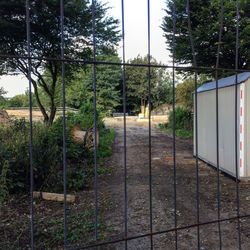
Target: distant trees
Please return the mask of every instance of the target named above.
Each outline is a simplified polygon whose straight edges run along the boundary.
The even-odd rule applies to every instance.
[[[151,92],[151,103],[154,108],[164,103],[172,103],[172,89],[171,85],[172,83],[168,73],[165,69],[155,67],[151,67],[149,77],[149,71],[147,66],[142,67],[134,66],[132,67],[128,66],[126,68],[126,74],[127,96],[127,102],[129,109],[135,112],[139,112],[141,106],[146,107],[149,103],[149,91],[148,80],[150,76]],[[147,56],[143,57],[139,55],[133,59],[128,61],[128,63],[135,64],[148,64]],[[151,58],[151,64],[160,64],[153,58]]]
[[[183,81],[176,86],[176,100],[177,104],[189,110],[192,110],[193,108],[193,95],[195,91],[195,82],[194,77],[190,77],[192,76],[188,77]],[[198,87],[204,83],[209,81],[210,79],[205,75],[202,74],[198,76],[197,83],[197,87]]]
[[[56,112],[57,106],[55,100],[57,93],[58,86],[60,86],[61,62],[56,60],[45,60],[41,58],[59,58],[61,48],[60,39],[60,0],[48,0],[40,1],[30,0],[30,7],[31,50],[31,56],[35,58],[31,60],[32,66],[32,71],[31,78],[37,103],[43,115],[45,123],[49,125],[53,122]],[[70,1],[65,1],[64,12],[64,31],[65,58],[76,59],[90,59],[92,52],[92,45],[90,41],[92,34],[92,23],[91,6],[88,0],[74,0]],[[1,53],[13,56],[20,56],[27,55],[25,0],[13,0],[11,1],[1,1],[0,6],[0,49]],[[119,21],[107,15],[108,7],[96,0],[95,12],[96,26],[96,36],[97,54],[101,54],[104,51],[113,50],[120,38],[117,26]],[[28,77],[28,62],[20,57],[13,58],[9,57],[6,61],[0,63],[1,72],[6,74],[10,71],[19,71]],[[68,64],[65,66],[66,74],[66,83],[77,70],[83,67],[76,64]],[[42,91],[48,98],[49,113],[40,97]],[[1,67],[3,63],[5,67]]]
[[[122,75],[121,66],[109,65],[96,65],[96,96],[97,106],[98,110],[104,114],[109,115],[116,110],[116,109],[121,103],[121,89],[119,88],[121,83],[121,77]],[[79,108],[84,103],[93,103],[93,73],[92,66],[90,65],[76,73],[67,88],[66,95],[67,93],[67,105],[74,108]],[[101,61],[105,61],[119,63],[120,59],[116,53],[112,53],[110,54],[103,54],[97,56],[97,60]]]
[[[20,94],[16,95],[11,98],[8,99],[7,106],[10,107],[29,107],[29,92],[27,91],[26,90],[25,94]],[[37,107],[36,99],[34,94],[32,94],[32,104],[33,108],[35,106]]]
[[[13,107],[28,107],[29,105],[29,97],[28,99],[27,95],[23,94],[18,94],[20,95],[17,95],[9,99],[8,104],[8,106]]]

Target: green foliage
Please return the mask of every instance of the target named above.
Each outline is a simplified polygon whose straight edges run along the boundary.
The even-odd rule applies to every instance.
[[[88,130],[93,129],[94,125],[94,110],[93,103],[87,102],[86,101],[81,107],[78,113],[69,113],[67,119],[68,120],[70,124],[78,125],[82,130]],[[102,120],[103,117],[100,114],[100,112],[97,108],[96,113],[96,123],[97,129],[100,129],[104,127],[104,124]]]
[[[95,223],[94,224],[95,216],[94,209],[85,206],[81,211],[71,211],[68,216],[68,232],[67,239],[69,243],[74,246],[83,242],[88,243],[95,241],[94,237]],[[39,221],[39,225],[43,225],[37,229],[39,236],[36,243],[39,249],[43,249],[60,248],[59,246],[63,246],[64,240],[64,227],[63,220],[62,216],[54,215],[56,216],[51,217],[46,220],[42,219]],[[99,222],[97,226],[100,240],[104,240],[104,234],[107,233],[108,228],[103,217],[99,215]]]
[[[25,95],[21,94],[19,95],[17,95],[13,97],[9,100],[9,106],[12,107],[28,107],[29,103],[29,101],[27,97]]]
[[[101,130],[102,132],[100,136],[100,140],[99,149],[97,152],[97,154],[98,158],[102,159],[108,157],[110,157],[112,154],[112,150],[113,142],[115,138],[115,133],[114,129],[106,129],[104,128]]]
[[[2,170],[0,176],[0,206],[2,205],[4,201],[8,198],[9,194],[8,185],[9,179],[8,181],[9,164],[6,160],[3,164]]]
[[[38,122],[33,124],[33,165],[35,190],[44,190],[60,192],[63,190],[63,139],[62,135],[63,129],[63,123],[62,118],[58,118],[50,127]],[[0,196],[4,198],[4,189],[11,193],[18,193],[24,191],[28,191],[29,187],[30,170],[29,159],[29,124],[23,120],[14,120],[10,127],[0,127],[0,173],[2,173],[0,177],[0,185],[3,186],[3,191]],[[66,126],[67,155],[68,175],[67,181],[68,189],[76,191],[91,185],[94,174],[93,159],[93,148],[86,147],[83,143],[75,142],[72,135],[72,127],[79,126],[84,130],[89,130],[93,131],[93,111],[87,103],[78,114],[69,114]],[[97,125],[100,136],[100,144],[98,148],[98,162],[103,158],[111,155],[112,144],[114,139],[114,132],[110,130],[105,129],[102,121],[97,115]]]
[[[13,97],[8,100],[8,107],[28,107],[29,105],[29,94],[27,90],[25,94],[20,94]],[[36,100],[34,94],[32,94],[32,106],[37,106]]]
[[[126,73],[127,95],[127,101],[128,107],[131,111],[136,112],[140,112],[140,106],[144,106],[148,105],[149,97],[148,75],[149,75],[148,67],[126,67]],[[151,100],[151,104],[154,108],[164,103],[172,104],[172,89],[171,85],[172,85],[171,79],[168,73],[164,69],[152,67],[150,72],[151,86],[151,94],[152,92]],[[127,63],[136,64],[148,64],[148,60],[147,56],[143,57],[138,56]],[[160,64],[153,58],[151,58],[151,64]]]
[[[209,1],[205,0],[192,0],[190,3],[190,14],[193,37],[197,60],[197,65],[205,67],[215,67],[219,36],[220,22],[220,0],[213,0]],[[192,51],[189,38],[188,23],[188,16],[186,10],[186,1],[180,0],[174,1],[172,0],[166,2],[166,14],[162,26],[169,50],[173,55],[173,50],[175,47],[175,60],[180,64],[188,64],[192,63]],[[220,58],[220,68],[235,68],[235,52],[236,12],[235,1],[224,1],[224,9],[223,28],[221,49]],[[240,24],[239,39],[240,43],[239,48],[239,53],[240,57],[239,64],[239,68],[245,69],[249,69],[250,66],[249,61],[250,52],[249,48],[250,44],[250,6],[248,1],[240,0]],[[173,5],[175,1],[176,6],[176,27],[175,46],[173,43]],[[219,74],[223,75],[227,72],[220,71]]]
[[[191,111],[181,107],[177,107],[175,110],[175,128],[177,129],[181,129],[192,130],[193,126],[193,116]],[[174,112],[172,111],[170,111],[169,116],[168,127],[172,129],[173,129],[174,121]]]
[[[193,137],[193,132],[189,130],[183,129],[177,129],[176,132],[176,136],[180,138],[187,139],[189,139]]]
[[[193,134],[193,116],[191,111],[187,109],[181,107],[177,107],[175,111],[175,127],[174,124],[174,112],[172,111],[170,111],[169,116],[168,123],[162,124],[159,125],[160,129],[172,134],[173,132],[174,127],[175,129],[175,133],[177,137],[188,139],[186,138],[192,138]]]
[[[156,108],[163,104],[167,104],[171,105],[173,100],[172,93],[173,89],[172,87],[172,83],[171,79],[169,75],[164,75],[160,76],[158,81],[156,85],[152,90],[152,102],[153,108]],[[159,72],[160,74],[162,73],[160,72]]]
[[[44,60],[38,58],[57,58],[61,51],[60,26],[60,0],[48,0],[40,1],[30,0],[30,28],[32,32],[31,37],[32,42],[31,46],[32,66],[31,82],[34,88],[34,92],[38,106],[43,114],[45,123],[51,125],[55,117],[58,98],[61,98],[58,94],[61,84],[61,62],[54,60]],[[90,59],[92,55],[92,50],[89,41],[92,41],[92,7],[89,0],[71,0],[64,3],[64,52],[65,58],[70,58],[74,59],[79,58]],[[26,0],[13,0],[11,1],[1,1],[0,6],[0,28],[1,32],[0,41],[0,50],[2,54],[8,54],[17,56],[27,54],[26,37]],[[118,20],[108,15],[108,6],[99,1],[95,1],[95,21],[97,53],[98,55],[108,51],[113,51],[118,43],[120,39],[118,28]],[[11,71],[20,70],[27,78],[28,64],[20,60],[16,60],[10,57],[5,60],[0,62],[0,68],[6,69],[1,74],[6,74]],[[72,64],[65,65],[65,84],[69,81],[76,72],[82,69],[82,65]],[[3,63],[5,67],[1,67]],[[46,110],[48,106],[50,110]]]
[[[193,95],[195,91],[195,81],[193,77],[188,77],[190,78],[187,78],[181,83],[176,86],[176,102],[180,105],[186,108],[187,109],[192,110],[193,108]],[[206,75],[199,75],[197,82],[198,80],[197,87],[198,87],[205,82],[209,80],[208,79]]]
[[[119,89],[122,75],[120,66],[110,65],[96,65],[96,87],[97,107],[102,114],[109,115],[120,105],[121,101],[121,94]],[[75,76],[71,82],[67,87],[67,100],[68,106],[75,108],[79,108],[85,103],[93,103],[93,70],[91,66],[87,66],[84,70],[79,71]],[[102,61],[108,61],[118,63],[120,62],[119,56],[113,53],[108,55],[101,55],[97,56],[97,60]]]

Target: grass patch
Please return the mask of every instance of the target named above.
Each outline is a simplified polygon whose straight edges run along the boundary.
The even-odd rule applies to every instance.
[[[175,132],[176,132],[176,136],[179,138],[186,139],[191,139],[193,136],[193,131],[192,131],[185,129],[176,129]],[[167,122],[166,124],[159,124],[159,128],[163,131],[167,133],[168,135],[172,135],[173,133],[173,129],[168,127],[168,126]]]
[[[98,158],[101,159],[108,157],[110,157],[112,154],[112,148],[115,137],[115,130],[111,128],[109,129],[103,129],[102,133],[100,133],[100,142],[99,147],[97,153]]]
[[[68,230],[67,241],[68,239],[68,244],[74,246],[88,243],[95,242],[95,216],[93,208],[86,208],[82,211],[76,210],[70,211],[67,218]],[[63,215],[58,216],[54,217],[51,216],[46,218],[46,220],[40,220],[40,225],[38,229],[36,238],[37,244],[40,249],[56,248],[63,245],[64,241],[64,226]],[[97,226],[100,241],[104,239],[104,235],[107,229],[103,220],[99,214],[99,222]]]
[[[192,138],[193,136],[193,132],[188,130],[182,129],[177,129],[176,132],[176,136],[181,138],[188,139]]]

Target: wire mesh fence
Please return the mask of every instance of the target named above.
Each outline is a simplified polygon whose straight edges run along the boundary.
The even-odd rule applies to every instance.
[[[239,68],[239,36],[240,14],[239,1],[235,0],[235,68],[220,68],[220,59],[224,18],[225,12],[223,0],[220,1],[220,14],[217,18],[219,22],[218,39],[215,68],[198,65],[194,31],[192,27],[190,8],[194,7],[195,1],[186,1],[184,5],[187,19],[186,27],[189,39],[192,57],[192,65],[178,65],[176,58],[177,16],[176,1],[172,1],[171,17],[173,21],[172,28],[172,65],[157,65],[152,62],[151,47],[151,37],[155,34],[151,27],[151,6],[154,1],[147,0],[147,50],[147,64],[139,64],[126,62],[126,25],[124,4],[125,0],[121,0],[122,62],[102,61],[97,59],[98,43],[96,17],[98,9],[98,4],[96,0],[91,1],[91,33],[92,40],[89,44],[92,55],[90,59],[65,56],[69,31],[64,28],[69,18],[65,13],[65,5],[68,9],[68,1],[61,0],[56,5],[60,19],[57,37],[60,41],[59,53],[51,56],[38,54],[32,50],[32,44],[38,42],[32,40],[31,16],[34,1],[26,0],[25,13],[26,27],[26,53],[21,54],[9,53],[0,53],[1,61],[13,60],[20,61],[28,66],[26,71],[21,69],[29,80],[29,127],[30,205],[29,221],[30,225],[30,236],[27,248],[36,249],[37,245],[36,239],[40,237],[36,231],[40,224],[36,219],[36,214],[34,194],[34,167],[33,150],[34,146],[33,135],[33,118],[32,113],[33,109],[32,92],[34,88],[32,74],[38,69],[44,63],[56,62],[60,73],[61,89],[62,124],[61,133],[62,138],[63,194],[63,214],[61,219],[57,217],[57,223],[63,223],[63,240],[65,249],[128,249],[179,249],[182,234],[192,232],[196,242],[190,243],[190,248],[204,249],[204,228],[212,226],[216,236],[217,248],[222,249],[225,239],[223,229],[227,223],[236,223],[235,232],[237,236],[237,243],[234,248],[242,249],[242,221],[247,221],[249,217],[248,213],[241,214],[240,205],[239,167],[238,108],[238,74],[248,70]],[[195,169],[192,173],[195,180],[194,192],[191,199],[194,203],[191,217],[186,219],[186,223],[179,224],[180,217],[177,205],[181,202],[178,196],[178,169],[176,144],[178,140],[176,136],[175,112],[176,108],[176,71],[179,71],[194,75],[195,90],[194,95],[194,113],[198,114],[199,107],[198,103],[198,72],[211,72],[215,75],[216,87],[216,122],[215,126],[216,144],[216,165],[220,166],[219,98],[219,72],[235,72],[235,97],[233,101],[235,105],[235,131],[234,135],[235,145],[235,204],[235,213],[222,214],[222,194],[221,172],[219,167],[216,168],[216,179],[215,194],[216,199],[215,210],[216,216],[211,216],[204,220],[202,212],[202,205],[203,194],[201,190],[201,162],[199,158],[199,123],[198,116],[194,115],[195,136],[195,160],[193,164]],[[94,222],[92,230],[94,235],[89,242],[86,238],[80,243],[74,244],[74,225],[71,221],[73,207],[67,203],[69,162],[68,157],[68,146],[66,100],[65,86],[67,68],[73,65],[80,67],[88,65],[92,66],[93,116],[93,146],[94,190],[92,196],[92,212],[91,217]],[[123,199],[122,208],[118,213],[122,229],[120,235],[109,237],[103,237],[101,227],[101,205],[102,191],[99,186],[98,139],[98,115],[97,110],[98,102],[97,91],[98,85],[97,76],[98,66],[122,67],[122,82],[121,86],[122,96],[122,112],[123,116],[121,132],[122,130],[122,170],[120,178],[123,187],[120,195]],[[145,196],[146,205],[138,204],[140,210],[145,210],[148,217],[147,229],[131,233],[129,227],[131,218],[129,194],[131,190],[128,170],[128,161],[131,165],[131,156],[128,160],[128,122],[126,69],[131,68],[147,68],[147,91],[149,107],[149,118],[147,122],[147,139],[144,157],[148,157],[143,171],[147,171],[148,180],[143,180],[148,186]],[[165,179],[170,183],[168,187],[171,191],[170,204],[172,211],[168,218],[172,222],[162,228],[155,224],[154,206],[155,208],[153,177],[153,163],[154,145],[158,142],[154,140],[155,132],[152,132],[152,104],[151,75],[154,68],[172,71],[172,91],[173,129],[171,142],[167,142],[171,145],[171,171],[171,179]],[[83,222],[75,228],[88,227],[87,222]],[[164,236],[169,239],[169,245],[163,240]],[[140,240],[144,242],[141,248],[135,248],[140,245]],[[163,241],[164,245],[156,245]],[[161,218],[162,222],[167,218]],[[160,217],[165,215],[160,213]]]

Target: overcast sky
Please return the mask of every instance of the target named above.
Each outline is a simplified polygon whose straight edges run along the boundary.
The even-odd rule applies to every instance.
[[[125,6],[125,32],[126,54],[126,60],[131,59],[135,57],[139,54],[143,56],[147,54],[147,0],[124,0]],[[159,61],[165,63],[169,63],[169,58],[168,53],[166,49],[165,39],[163,37],[163,33],[160,27],[164,14],[164,9],[166,5],[166,0],[151,0],[150,12],[151,14],[151,55]],[[2,86],[9,93],[5,96],[11,97],[17,94],[24,93],[28,86],[27,80],[22,76],[2,76],[0,79],[0,87]],[[105,0],[111,8],[110,10],[110,14],[121,21],[121,0]],[[119,55],[122,56],[122,51],[120,46],[119,51]]]
[[[139,54],[143,56],[147,54],[147,28],[147,0],[124,0],[125,18],[125,32],[126,54],[126,59],[130,59],[137,56]],[[161,28],[160,28],[164,14],[164,10],[166,5],[166,0],[151,0],[150,10],[151,28],[151,53],[157,60],[166,63],[170,60],[166,49],[165,39],[163,37],[163,33]],[[121,0],[111,0],[107,1],[112,8],[111,12],[113,16],[121,21]]]

